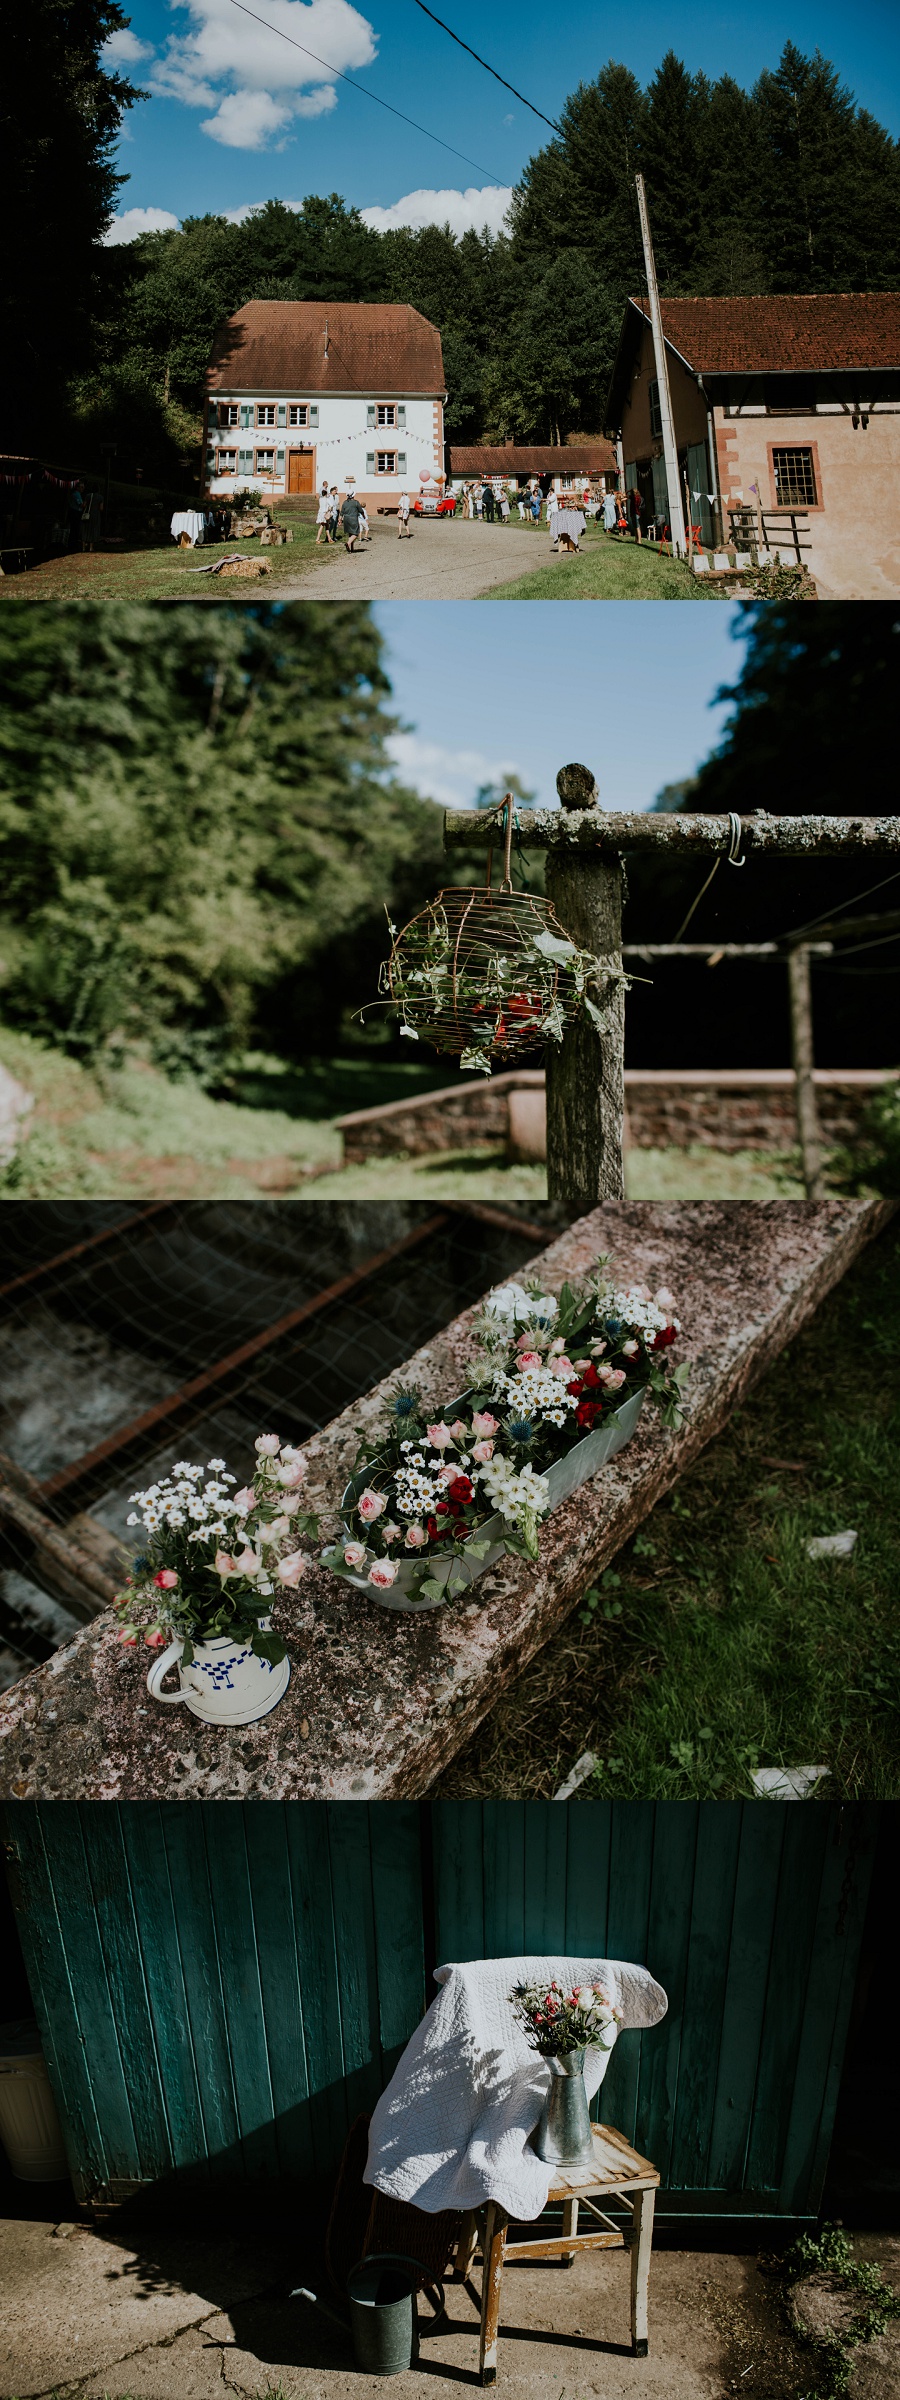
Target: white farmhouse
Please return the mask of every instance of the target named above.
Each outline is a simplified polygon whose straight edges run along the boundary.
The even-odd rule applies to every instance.
[[[445,389],[440,334],[414,307],[404,305],[254,299],[220,327],[207,376],[205,494],[226,499],[242,486],[258,488],[267,500],[317,492],[323,484],[354,488],[371,508],[398,502],[401,491],[416,491],[443,471]]]

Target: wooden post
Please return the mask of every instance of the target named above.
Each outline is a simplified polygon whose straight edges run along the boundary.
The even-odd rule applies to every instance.
[[[577,1213],[585,1213],[604,1200],[624,1198],[623,1146],[624,1134],[624,988],[615,985],[602,1003],[609,1030],[602,1037],[584,1014],[567,1028],[561,1044],[548,1043],[546,1063],[548,1198],[563,1201]],[[551,850],[547,855],[546,890],[564,929],[581,948],[621,966],[623,877],[619,858]]]
[[[807,1200],[820,1200],[823,1196],[821,1165],[821,1136],[814,1081],[814,1057],[809,944],[797,943],[789,952],[788,960],[792,1053],[795,1081],[797,1125]]]
[[[648,2293],[654,2218],[655,2188],[635,2191],[632,2204],[633,2218],[631,2257],[631,2312],[632,2354],[638,2357],[647,2357],[649,2350]]]

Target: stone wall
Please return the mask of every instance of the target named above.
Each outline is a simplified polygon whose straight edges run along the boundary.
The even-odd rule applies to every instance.
[[[787,1151],[796,1145],[794,1081],[790,1068],[759,1070],[626,1070],[627,1147],[648,1148],[710,1146],[724,1153],[752,1150]],[[545,1156],[544,1079],[542,1070],[519,1070],[483,1080],[460,1081],[427,1095],[348,1115],[338,1121],[343,1138],[345,1163],[356,1164],[381,1155],[423,1156],[443,1150],[502,1143],[516,1155],[537,1158]],[[852,1141],[858,1133],[864,1108],[888,1076],[878,1069],[818,1070],[815,1077],[823,1135],[828,1146]]]

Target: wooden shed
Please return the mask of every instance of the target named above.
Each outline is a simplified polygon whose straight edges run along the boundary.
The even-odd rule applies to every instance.
[[[669,2013],[658,2029],[622,2035],[600,2094],[603,2113],[661,2167],[663,2212],[718,2218],[810,2218],[819,2205],[829,2153],[879,1822],[879,1808],[726,1803],[500,1803],[243,1805],[219,1803],[7,1805],[2,1826],[15,1918],[78,2196],[118,2199],[147,2184],[292,2187],[331,2178],[351,2119],[374,2104],[432,1993],[431,1970],[438,1961],[565,1950],[645,1961],[669,1993]]]

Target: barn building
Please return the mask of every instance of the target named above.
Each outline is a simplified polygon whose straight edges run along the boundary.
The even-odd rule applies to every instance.
[[[663,298],[661,304],[674,423],[682,480],[705,545],[732,540],[809,565],[823,597],[895,599],[900,591],[900,293]],[[607,421],[618,430],[626,484],[641,487],[647,520],[667,515],[658,391],[648,301],[639,297],[627,303],[607,406]]]

